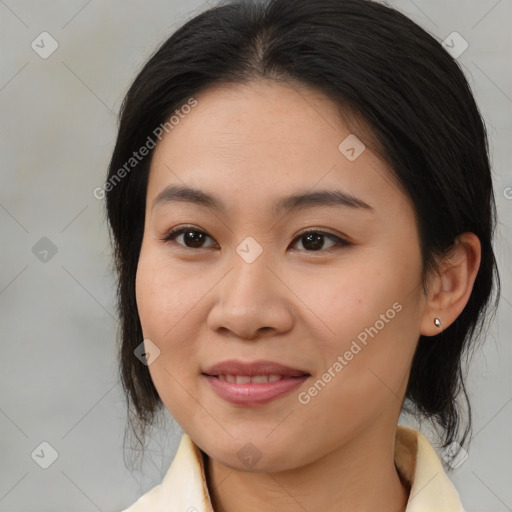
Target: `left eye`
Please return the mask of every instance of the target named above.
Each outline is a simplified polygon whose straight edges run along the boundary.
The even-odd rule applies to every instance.
[[[215,247],[216,243],[213,239],[202,230],[191,227],[187,227],[170,231],[162,240],[169,243],[183,236],[182,242],[177,241],[178,245],[188,249],[198,249]],[[332,234],[317,230],[312,230],[299,234],[294,240],[302,243],[302,247],[308,252],[315,252],[330,249],[337,246],[348,246],[350,243]],[[214,241],[213,245],[207,246],[203,245],[206,238]],[[329,239],[334,242],[328,247],[324,247],[325,239]],[[293,245],[297,245],[296,241]]]
[[[320,231],[315,231],[310,231],[304,232],[294,239],[301,241],[302,245],[308,252],[312,252],[321,250],[326,248],[322,247],[326,238],[333,240],[334,242],[331,246],[327,247],[327,249],[338,246],[346,246],[350,244],[348,242],[332,234]]]

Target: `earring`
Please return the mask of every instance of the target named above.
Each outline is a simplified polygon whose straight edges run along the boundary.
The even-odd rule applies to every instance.
[[[436,317],[434,320],[434,324],[437,326],[435,327],[442,328],[442,325],[440,319]]]

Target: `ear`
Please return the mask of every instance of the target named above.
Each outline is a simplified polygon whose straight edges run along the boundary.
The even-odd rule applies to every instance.
[[[431,336],[438,334],[456,320],[468,302],[481,261],[481,245],[477,236],[470,232],[465,232],[457,237],[452,248],[441,258],[439,272],[430,278],[427,287],[426,305],[420,325],[420,335]],[[434,324],[434,318],[439,318],[442,326],[438,327]]]

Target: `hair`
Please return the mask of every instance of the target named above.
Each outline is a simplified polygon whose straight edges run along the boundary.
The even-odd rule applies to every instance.
[[[299,85],[324,94],[338,106],[341,113],[353,113],[379,153],[391,167],[393,177],[407,195],[414,208],[419,233],[422,264],[422,284],[426,293],[427,276],[439,269],[439,257],[448,254],[459,234],[472,231],[481,241],[481,262],[470,297],[463,311],[451,325],[433,337],[420,336],[413,359],[403,408],[441,427],[443,447],[457,440],[462,446],[471,430],[471,409],[464,384],[465,370],[463,355],[469,357],[491,311],[494,317],[498,304],[500,281],[492,243],[497,220],[485,126],[462,70],[440,43],[406,16],[388,6],[368,0],[240,0],[218,5],[199,14],[175,31],[146,62],[126,94],[121,107],[118,135],[109,167],[106,191],[106,207],[114,253],[120,326],[119,360],[120,375],[128,406],[128,421],[139,442],[162,404],[147,367],[133,355],[143,336],[135,296],[135,280],[144,227],[147,184],[153,150],[120,180],[118,172],[172,114],[194,96],[214,85],[243,84],[264,80]],[[497,289],[494,308],[490,308],[492,291]]]

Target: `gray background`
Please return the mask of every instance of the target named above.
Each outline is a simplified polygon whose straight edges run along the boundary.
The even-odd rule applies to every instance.
[[[94,188],[102,185],[116,135],[116,117],[122,98],[138,69],[162,40],[207,4],[199,1],[30,1],[0,0],[0,142],[1,154],[0,225],[0,304],[2,347],[0,371],[0,511],[119,511],[160,481],[174,455],[182,431],[167,417],[161,429],[156,429],[142,470],[127,470],[123,456],[125,405],[118,380],[115,356],[116,321],[108,234],[103,214],[104,202],[93,197]],[[468,512],[512,510],[512,442],[510,433],[512,421],[511,343],[512,293],[511,285],[512,193],[511,150],[512,76],[509,59],[512,52],[512,0],[434,1],[404,0],[391,2],[441,41],[456,30],[470,45],[458,59],[469,80],[488,127],[495,177],[495,188],[500,220],[496,247],[504,285],[501,305],[488,339],[474,359],[469,376],[469,390],[474,410],[475,436],[467,459],[450,474]],[[49,32],[59,45],[54,54],[43,60],[30,45],[44,31]],[[48,470],[35,463],[51,455],[51,449],[38,446],[47,441],[59,454]]]

